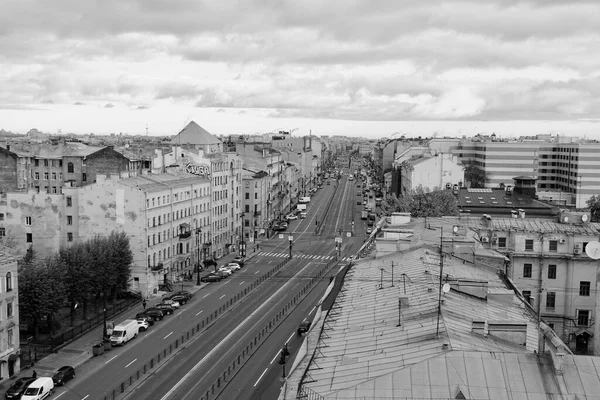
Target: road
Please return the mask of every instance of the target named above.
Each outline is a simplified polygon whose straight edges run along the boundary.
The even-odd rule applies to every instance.
[[[172,316],[168,316],[122,348],[113,349],[78,369],[76,378],[54,396],[63,400],[78,399],[102,399],[108,391],[142,368],[145,363],[207,317],[224,308],[228,300],[245,291],[246,295],[222,313],[189,341],[171,359],[148,375],[127,398],[134,399],[200,399],[210,393],[209,398],[217,398],[212,392],[213,385],[218,383],[219,399],[274,399],[278,397],[284,367],[278,363],[281,350],[286,343],[292,359],[302,340],[295,332],[302,319],[313,317],[316,302],[323,296],[331,274],[337,272],[334,236],[343,236],[341,259],[355,253],[363,242],[365,229],[359,215],[362,208],[355,203],[363,198],[356,195],[356,181],[348,181],[344,176],[337,184],[325,185],[313,196],[309,205],[307,218],[291,221],[288,230],[260,244],[259,253],[239,271],[225,280],[211,284]],[[285,307],[293,298],[298,296],[311,280],[316,281],[297,303],[289,309],[268,336],[236,370],[235,374],[223,380],[223,372],[227,371],[246,347]],[[291,261],[256,287],[252,283],[286,259],[289,254],[289,236],[293,237]],[[316,222],[323,218],[329,201],[332,202],[319,235],[315,235]],[[352,231],[352,220],[357,234],[349,238],[344,234]]]

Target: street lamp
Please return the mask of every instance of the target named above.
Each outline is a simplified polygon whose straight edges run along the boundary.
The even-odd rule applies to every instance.
[[[240,255],[244,258],[246,254],[245,247],[244,227],[244,218],[245,214],[243,211],[240,215],[241,219],[241,232],[240,251]]]
[[[293,239],[293,235],[290,234],[288,237],[289,243],[289,257],[291,260],[292,256],[292,249]]]
[[[201,285],[200,278],[200,235],[202,231],[200,227],[196,228],[196,234],[197,254],[197,285]]]

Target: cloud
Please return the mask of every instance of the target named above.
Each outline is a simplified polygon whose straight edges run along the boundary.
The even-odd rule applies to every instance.
[[[82,102],[76,102],[72,104],[76,106],[82,106],[86,104]]]
[[[596,1],[549,2],[540,0],[506,1],[457,0],[433,2],[415,2],[411,0],[311,0],[297,1],[233,0],[221,3],[214,0],[108,0],[104,2],[61,0],[4,0],[0,21],[0,88],[0,104],[21,109],[95,104],[110,108],[115,104],[128,104],[124,111],[176,107],[227,110],[251,116],[267,115],[273,118],[310,118],[372,121],[498,119],[593,119],[598,117],[600,56],[600,11]]]

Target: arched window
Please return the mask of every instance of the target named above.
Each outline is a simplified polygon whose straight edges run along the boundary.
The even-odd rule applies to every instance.
[[[74,166],[72,162],[69,162],[67,165],[67,172],[70,173],[74,173]]]
[[[11,272],[7,272],[6,275],[6,290],[7,292],[12,291],[12,277]]]

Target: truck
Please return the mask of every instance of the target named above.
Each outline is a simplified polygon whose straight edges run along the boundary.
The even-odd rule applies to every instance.
[[[307,205],[305,204],[298,204],[297,207],[297,212],[305,212],[307,208]]]
[[[308,196],[303,196],[305,197],[300,197],[299,202],[300,203],[309,203],[310,201],[310,197]]]
[[[368,217],[368,211],[364,210],[361,213],[361,218],[362,220],[366,220]]]
[[[139,332],[139,325],[137,320],[133,319],[128,319],[119,324],[114,327],[110,340],[112,346],[123,345],[130,340],[136,338]]]

